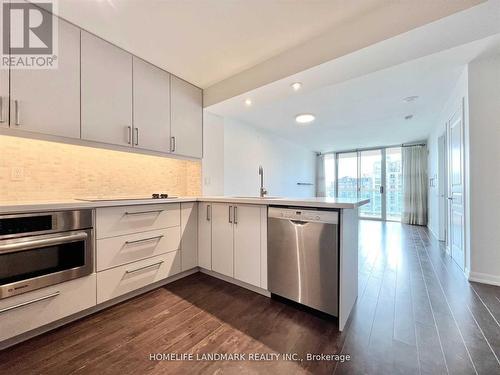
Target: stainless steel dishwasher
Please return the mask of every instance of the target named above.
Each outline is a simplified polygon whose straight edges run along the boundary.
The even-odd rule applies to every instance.
[[[338,316],[339,242],[339,211],[321,210],[287,207],[276,207],[270,206],[268,213],[268,286],[271,293],[294,301],[334,316]]]

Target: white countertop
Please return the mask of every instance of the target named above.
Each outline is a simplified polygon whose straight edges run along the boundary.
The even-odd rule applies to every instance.
[[[84,201],[76,199],[69,200],[7,201],[0,201],[0,214],[29,212],[50,211],[70,209],[76,209],[123,206],[153,204],[188,202],[202,201],[209,202],[222,202],[246,204],[253,204],[323,208],[353,209],[368,203],[370,199],[364,199],[316,198],[271,198],[249,197],[219,196],[202,196],[200,197],[183,197],[164,199],[142,199],[98,201]]]

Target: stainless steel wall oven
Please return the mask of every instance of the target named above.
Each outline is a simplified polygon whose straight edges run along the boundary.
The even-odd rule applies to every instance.
[[[92,210],[79,210],[37,213],[29,213],[0,215],[0,299],[48,286],[91,274],[94,269],[94,260],[93,247],[94,239]]]

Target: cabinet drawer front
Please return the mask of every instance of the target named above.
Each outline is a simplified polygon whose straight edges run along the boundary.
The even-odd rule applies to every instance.
[[[144,205],[140,206],[129,206],[100,208],[96,209],[96,234],[98,239],[112,237],[177,226],[180,226],[180,203],[174,203],[172,204]]]
[[[178,250],[180,247],[180,226],[169,228],[116,237],[101,239],[97,240],[97,271],[100,271],[124,264],[133,262],[165,253]]]
[[[96,274],[91,275],[52,286],[0,300],[0,311],[5,310],[0,315],[1,328],[0,331],[0,341],[10,338],[73,314],[96,305]]]
[[[97,303],[103,302],[156,282],[180,272],[180,251],[175,251],[118,267],[97,273]]]

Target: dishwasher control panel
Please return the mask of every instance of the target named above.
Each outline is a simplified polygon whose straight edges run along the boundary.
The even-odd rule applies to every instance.
[[[318,222],[323,223],[338,224],[338,211],[324,211],[307,209],[297,208],[293,208],[269,207],[268,217],[271,218],[286,219],[291,220],[309,222]]]

